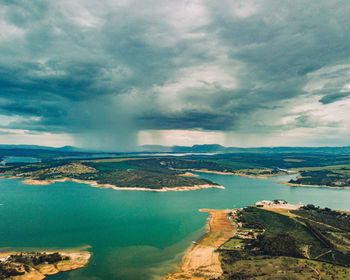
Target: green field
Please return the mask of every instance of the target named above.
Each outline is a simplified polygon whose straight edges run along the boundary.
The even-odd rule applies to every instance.
[[[246,169],[255,168],[265,168],[262,166],[256,165],[254,164],[237,161],[226,159],[220,159],[216,160],[211,160],[214,162],[218,164],[232,168],[236,170]]]
[[[92,167],[93,167],[101,171],[106,171],[106,172],[118,170],[125,170],[134,169],[138,169],[138,167],[130,164],[128,161],[126,164],[126,161],[109,161],[107,162],[90,162],[85,164]]]
[[[347,213],[333,210],[326,208],[324,209],[309,205],[289,213],[282,214],[255,207],[247,207],[237,213],[237,218],[243,227],[241,231],[255,233],[258,237],[254,239],[243,239],[238,236],[230,239],[219,248],[221,265],[224,272],[219,280],[235,279],[350,279],[350,217]]]
[[[220,280],[233,279],[247,279],[270,280],[317,280],[322,279],[326,280],[330,279],[343,280],[350,279],[350,269],[344,267],[316,261],[282,256],[273,257],[259,256],[252,257],[244,260],[239,260],[231,263],[232,257],[229,252],[221,253],[221,262],[223,263],[222,267],[224,271],[223,276],[219,278]]]
[[[335,166],[315,167],[299,168],[300,177],[294,180],[292,180],[289,182],[295,184],[310,185],[317,185],[333,187],[350,187],[350,165],[337,165]]]
[[[289,251],[284,252],[282,247],[286,242],[286,238],[283,238],[280,242],[281,249],[277,248],[278,252],[282,255],[288,255],[292,254],[296,251],[301,251],[305,246],[309,246],[309,254],[311,258],[319,255],[328,251],[328,248],[323,245],[310,231],[301,224],[285,215],[283,215],[273,212],[253,207],[248,207],[243,213],[241,217],[244,227],[251,228],[255,228],[257,227],[265,230],[264,237],[266,239],[271,238],[276,246],[278,245],[279,239],[275,237],[285,235],[295,239],[295,243],[285,249]],[[290,247],[295,245],[295,248]]]

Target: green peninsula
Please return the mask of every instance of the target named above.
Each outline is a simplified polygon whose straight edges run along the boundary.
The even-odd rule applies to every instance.
[[[292,185],[299,186],[324,186],[332,188],[350,188],[350,165],[334,165],[336,166],[314,167],[301,168],[297,170],[299,171],[300,176],[297,178],[288,182]]]
[[[37,163],[22,164],[24,163],[11,164],[2,168],[3,174],[11,176],[14,178],[24,178],[26,183],[39,184],[48,184],[56,181],[71,180],[75,180],[79,182],[89,183],[98,187],[108,187],[121,189],[138,190],[153,190],[157,191],[170,190],[192,190],[211,187],[220,188],[224,188],[215,183],[205,179],[196,178],[193,174],[186,172],[187,166],[191,162],[193,167],[196,163],[195,161],[179,161],[174,159],[154,158],[111,158],[107,159],[79,160],[54,160]],[[173,168],[187,162],[186,168],[181,170]],[[211,165],[216,165],[210,162]]]
[[[21,253],[15,252],[7,252],[9,253],[0,252],[0,279],[17,280],[36,280],[45,279],[47,275],[56,274],[60,272],[78,269],[86,266],[89,262],[91,255],[89,252],[25,252]]]
[[[233,237],[218,248],[223,274],[218,279],[222,280],[231,279],[350,279],[350,215],[344,212],[332,210],[328,208],[321,208],[309,205],[294,209],[279,207],[278,203],[274,205],[262,204],[232,211],[232,220],[237,226],[237,230]]]
[[[346,212],[317,207],[310,205],[303,206],[290,204],[282,200],[258,202],[256,205],[230,210],[203,209],[199,211],[211,213],[208,222],[208,232],[188,250],[181,263],[177,272],[167,275],[166,280],[194,279],[199,280],[231,280],[235,279],[244,280],[252,279],[267,280],[273,279],[278,280],[292,279],[303,280],[316,279],[314,280],[350,279],[350,215]]]
[[[3,163],[0,167],[1,174],[22,178],[35,181],[25,181],[40,184],[45,184],[59,180],[74,180],[87,182],[97,186],[129,189],[158,190],[174,190],[178,188],[197,189],[201,186],[210,187],[219,187],[213,182],[195,177],[191,172],[202,172],[262,178],[269,178],[282,175],[298,174],[297,178],[284,183],[294,186],[321,186],[335,188],[350,188],[350,155],[316,154],[282,153],[274,154],[240,153],[238,154],[192,155],[180,156],[145,156],[139,157],[137,153],[130,157],[94,158],[74,159],[43,158],[40,162],[24,163],[15,162]]]

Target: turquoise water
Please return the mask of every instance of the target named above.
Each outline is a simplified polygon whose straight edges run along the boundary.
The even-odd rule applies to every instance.
[[[175,268],[175,264],[179,262],[185,249],[205,232],[204,225],[208,215],[197,211],[201,208],[229,208],[245,206],[263,199],[284,199],[293,203],[304,202],[339,209],[350,210],[350,190],[319,188],[297,188],[279,184],[275,180],[211,174],[201,174],[201,177],[212,180],[226,187],[226,189],[209,189],[186,192],[167,192],[163,193],[132,191],[121,191],[93,188],[87,185],[71,182],[57,183],[47,186],[37,186],[25,185],[20,180],[0,179],[0,246],[2,250],[17,249],[43,249],[86,248],[94,254],[88,267],[79,270],[51,276],[47,279],[74,280],[80,279],[95,280],[121,279],[125,280],[158,279]]]

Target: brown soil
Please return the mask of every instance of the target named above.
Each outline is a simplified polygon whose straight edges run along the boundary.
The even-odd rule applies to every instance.
[[[90,256],[91,258],[91,253],[87,252],[58,252],[64,256],[68,256],[71,258],[68,260],[64,260],[54,264],[43,264],[31,267],[29,272],[19,276],[14,276],[7,278],[10,280],[38,280],[45,279],[47,275],[56,274],[60,272],[78,269],[86,266],[89,262]],[[15,252],[9,252],[5,253],[0,253],[0,257],[4,257],[17,253]],[[45,252],[48,253],[53,253],[51,252]]]
[[[169,275],[164,279],[169,280],[181,279],[204,280],[218,277],[223,273],[219,259],[219,253],[215,250],[232,236],[235,229],[235,224],[229,220],[229,216],[230,210],[219,210],[201,209],[201,212],[210,212],[210,218],[208,224],[208,232],[203,238],[190,248],[183,259],[178,272]]]

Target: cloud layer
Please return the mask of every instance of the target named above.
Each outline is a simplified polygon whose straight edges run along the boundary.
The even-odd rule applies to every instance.
[[[350,120],[350,19],[348,15],[350,8],[348,1],[219,1],[164,1],[156,0],[134,1],[91,0],[71,1],[18,1],[3,1],[0,5],[0,129],[2,133],[0,140],[6,141],[6,131],[15,130],[37,135],[66,135],[75,139],[75,143],[82,146],[109,149],[130,149],[135,147],[141,135],[177,130],[193,136],[193,131],[220,133],[221,145],[345,145],[350,139],[348,124]],[[224,143],[222,135],[226,135]]]

